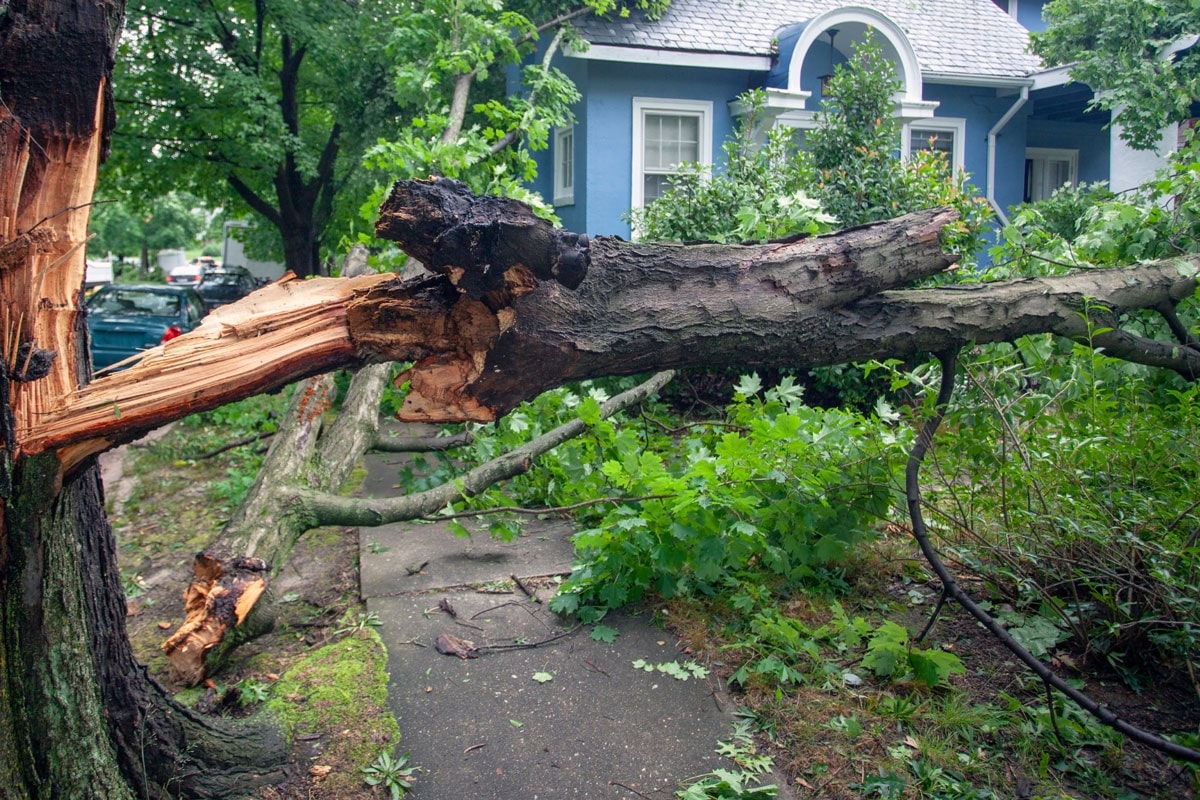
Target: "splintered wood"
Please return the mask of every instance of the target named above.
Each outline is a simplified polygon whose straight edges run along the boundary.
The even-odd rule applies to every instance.
[[[194,561],[194,579],[184,591],[185,623],[160,646],[171,662],[174,678],[187,685],[196,685],[206,677],[209,666],[205,660],[210,650],[220,644],[230,629],[243,624],[267,588],[268,563],[259,558],[237,558],[226,564],[201,552]]]

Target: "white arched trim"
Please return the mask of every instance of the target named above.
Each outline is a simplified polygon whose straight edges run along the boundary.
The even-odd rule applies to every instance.
[[[790,62],[787,87],[790,92],[799,92],[801,88],[801,71],[811,46],[826,36],[829,28],[837,28],[846,37],[839,40],[845,42],[857,39],[856,33],[867,27],[875,29],[882,38],[885,51],[896,61],[897,75],[902,84],[898,100],[904,103],[922,103],[922,85],[920,65],[915,52],[908,38],[899,26],[883,14],[873,9],[857,6],[843,6],[815,17],[807,23],[795,45]]]

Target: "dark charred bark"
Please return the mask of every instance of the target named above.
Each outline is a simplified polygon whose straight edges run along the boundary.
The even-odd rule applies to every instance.
[[[447,180],[398,182],[382,208],[376,234],[396,241],[429,270],[446,276],[472,300],[482,300],[497,292],[501,295],[484,301],[495,311],[511,300],[511,290],[531,289],[537,284],[511,274],[521,267],[539,281],[555,280],[569,289],[577,289],[586,276],[590,260],[588,236],[556,229],[533,214],[526,204],[500,197],[474,195],[463,183]]]

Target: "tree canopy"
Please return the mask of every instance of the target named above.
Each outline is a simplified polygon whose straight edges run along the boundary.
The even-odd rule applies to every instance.
[[[537,62],[524,67],[525,90],[509,97],[503,69],[532,53],[542,28],[554,28],[579,13],[622,13],[627,4],[661,14],[663,0],[620,4],[605,0],[586,3],[540,2],[506,5],[488,0],[441,2],[385,0],[330,4],[299,0],[269,4],[242,0],[220,5],[161,0],[130,4],[114,76],[119,124],[114,135],[114,158],[107,172],[109,184],[141,197],[160,196],[174,189],[187,189],[234,216],[252,214],[264,222],[250,246],[281,253],[288,267],[301,277],[317,273],[350,232],[364,229],[362,209],[378,207],[377,183],[434,173],[465,177],[488,176],[510,193],[517,193],[533,162],[526,158],[480,171],[476,166],[517,142],[543,147],[550,126],[567,118],[574,87],[557,71]]]
[[[115,131],[113,168],[121,184],[142,195],[155,196],[183,187],[230,211],[255,214],[276,230],[278,245],[289,267],[301,275],[317,273],[321,246],[329,246],[328,231],[333,219],[356,212],[354,182],[363,150],[376,137],[400,125],[402,110],[390,90],[391,68],[398,56],[388,48],[396,3],[378,0],[332,4],[295,0],[269,4],[240,2],[219,5],[170,1],[130,3],[114,76],[119,125]]]
[[[1113,112],[1122,127],[1122,137],[1137,149],[1153,149],[1159,143],[1163,126],[1195,116],[1191,109],[1200,96],[1200,53],[1196,46],[1196,35],[1200,30],[1200,8],[1187,0],[1050,0],[1042,10],[1048,29],[1032,35],[1033,50],[1051,65],[1070,65],[1070,75],[1098,92],[1093,105]]]

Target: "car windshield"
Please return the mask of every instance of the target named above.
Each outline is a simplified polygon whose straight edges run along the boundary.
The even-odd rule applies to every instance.
[[[116,313],[155,316],[177,316],[179,312],[179,296],[165,293],[118,289],[98,292],[88,302],[89,308],[100,313]]]

